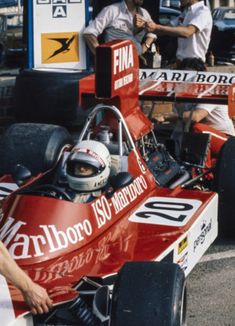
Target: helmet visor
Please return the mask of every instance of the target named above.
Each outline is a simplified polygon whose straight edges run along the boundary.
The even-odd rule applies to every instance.
[[[89,164],[87,164],[83,162],[74,161],[68,163],[67,170],[68,174],[75,177],[88,177],[93,176],[97,174],[98,170],[97,168]]]
[[[103,162],[104,161],[99,160],[93,155],[91,155],[91,152],[87,153],[81,152],[74,152],[68,160],[67,165],[67,173],[72,176],[77,177],[87,177],[94,176],[100,173],[104,170],[105,166]]]

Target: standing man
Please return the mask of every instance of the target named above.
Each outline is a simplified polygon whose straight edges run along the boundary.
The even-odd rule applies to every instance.
[[[178,45],[176,54],[177,60],[177,67],[183,59],[190,58],[196,58],[200,60],[205,64],[206,58],[206,54],[209,46],[212,27],[212,18],[210,10],[207,6],[205,6],[203,0],[181,0],[181,6],[183,10],[179,17],[172,21],[170,26],[165,26],[158,24],[156,24],[152,21],[145,24],[146,29],[150,32],[154,32],[160,35],[167,35],[171,36],[178,37]]]
[[[95,54],[95,50],[99,43],[98,37],[102,34],[104,35],[104,41],[107,42],[118,39],[127,39],[133,41],[137,49],[138,55],[140,56],[146,52],[150,47],[152,43],[156,38],[156,34],[150,33],[146,34],[144,27],[147,22],[151,21],[151,15],[143,8],[141,6],[144,0],[123,0],[123,1],[104,7],[94,20],[92,21],[90,25],[86,27],[83,33],[84,38],[89,48],[93,54]]]

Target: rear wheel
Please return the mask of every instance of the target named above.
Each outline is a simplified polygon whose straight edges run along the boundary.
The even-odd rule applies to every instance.
[[[3,66],[5,62],[5,48],[3,44],[0,44],[0,65]]]
[[[228,140],[223,146],[220,152],[218,160],[215,171],[215,183],[214,190],[218,192],[219,196],[219,206],[218,210],[219,224],[219,231],[221,235],[230,236],[235,236],[235,207],[234,203],[235,185],[235,137],[231,136]]]
[[[114,287],[112,302],[111,317],[111,326],[121,326],[125,325],[132,326],[181,326],[186,325],[186,292],[185,277],[183,272],[177,264],[153,262],[131,262],[124,265],[119,274]]]
[[[0,146],[0,155],[1,159],[0,164],[0,175],[7,174],[11,174],[17,164],[23,165],[29,169],[33,175],[34,175],[52,168],[58,159],[64,146],[68,144],[72,144],[72,139],[68,131],[64,128],[59,126],[53,125],[30,123],[20,123],[18,124],[13,124],[8,128],[3,136]]]

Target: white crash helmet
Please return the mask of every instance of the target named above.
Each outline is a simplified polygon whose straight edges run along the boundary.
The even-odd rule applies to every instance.
[[[81,192],[90,192],[98,190],[104,187],[107,183],[110,172],[111,163],[111,159],[110,154],[106,146],[98,141],[90,140],[84,140],[77,144],[70,154],[67,160],[66,165],[67,180],[71,189]],[[86,166],[92,168],[92,174],[88,175],[82,175],[79,173],[77,168],[79,165]]]

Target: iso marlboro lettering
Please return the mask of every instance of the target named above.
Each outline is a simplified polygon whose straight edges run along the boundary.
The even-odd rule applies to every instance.
[[[112,215],[111,214],[111,209],[109,205],[109,203],[106,197],[105,196],[101,196],[101,198],[98,198],[93,204],[92,202],[92,207],[95,215],[98,227],[99,228],[101,228],[107,221],[111,219]]]
[[[9,250],[15,259],[22,259],[43,256],[44,254],[44,247],[49,245],[49,252],[52,253],[67,248],[71,244],[73,245],[82,241],[87,237],[92,236],[93,228],[91,223],[88,219],[84,219],[83,221],[66,228],[65,230],[61,230],[53,224],[47,225],[39,225],[39,229],[43,230],[41,234],[33,235],[28,235],[20,232],[20,229],[28,223],[21,221],[15,222],[15,218],[9,217],[0,230],[0,238],[7,246],[12,240],[14,243],[10,245]],[[113,206],[116,214],[124,209],[147,189],[147,184],[142,174],[128,186],[116,192],[111,199],[111,204],[106,197],[102,196],[95,201],[92,205],[98,228],[100,228],[106,224],[106,222],[111,220],[112,216],[112,211],[111,207]],[[29,247],[34,248],[29,254]]]
[[[0,230],[0,240],[2,240],[5,245],[9,245],[10,241],[14,241],[15,242],[8,247],[9,251],[14,259],[22,259],[41,256],[45,255],[45,246],[49,247],[49,252],[52,253],[68,247],[70,243],[71,244],[75,244],[82,241],[87,237],[91,236],[93,231],[92,226],[89,220],[85,219],[81,222],[68,227],[64,230],[60,230],[54,225],[39,225],[39,227],[43,232],[37,235],[28,235],[24,233],[20,233],[20,229],[23,225],[27,225],[27,223],[21,221],[15,222],[15,218],[9,217],[6,222]],[[30,253],[28,252],[30,247]]]
[[[147,184],[143,176],[141,175],[134,180],[131,184],[120,190],[114,193],[111,199],[111,203],[109,203],[106,197],[102,196],[95,201],[92,205],[93,210],[96,218],[98,229],[105,225],[107,221],[111,220],[112,216],[112,212],[111,208],[113,205],[116,214],[120,212],[132,202],[139,196],[147,189]]]
[[[124,208],[129,205],[129,203],[134,201],[137,197],[143,193],[146,188],[147,190],[147,184],[143,176],[141,174],[141,176],[135,179],[133,183],[121,190],[115,193],[113,197],[111,198],[115,211],[116,215],[118,213]]]

